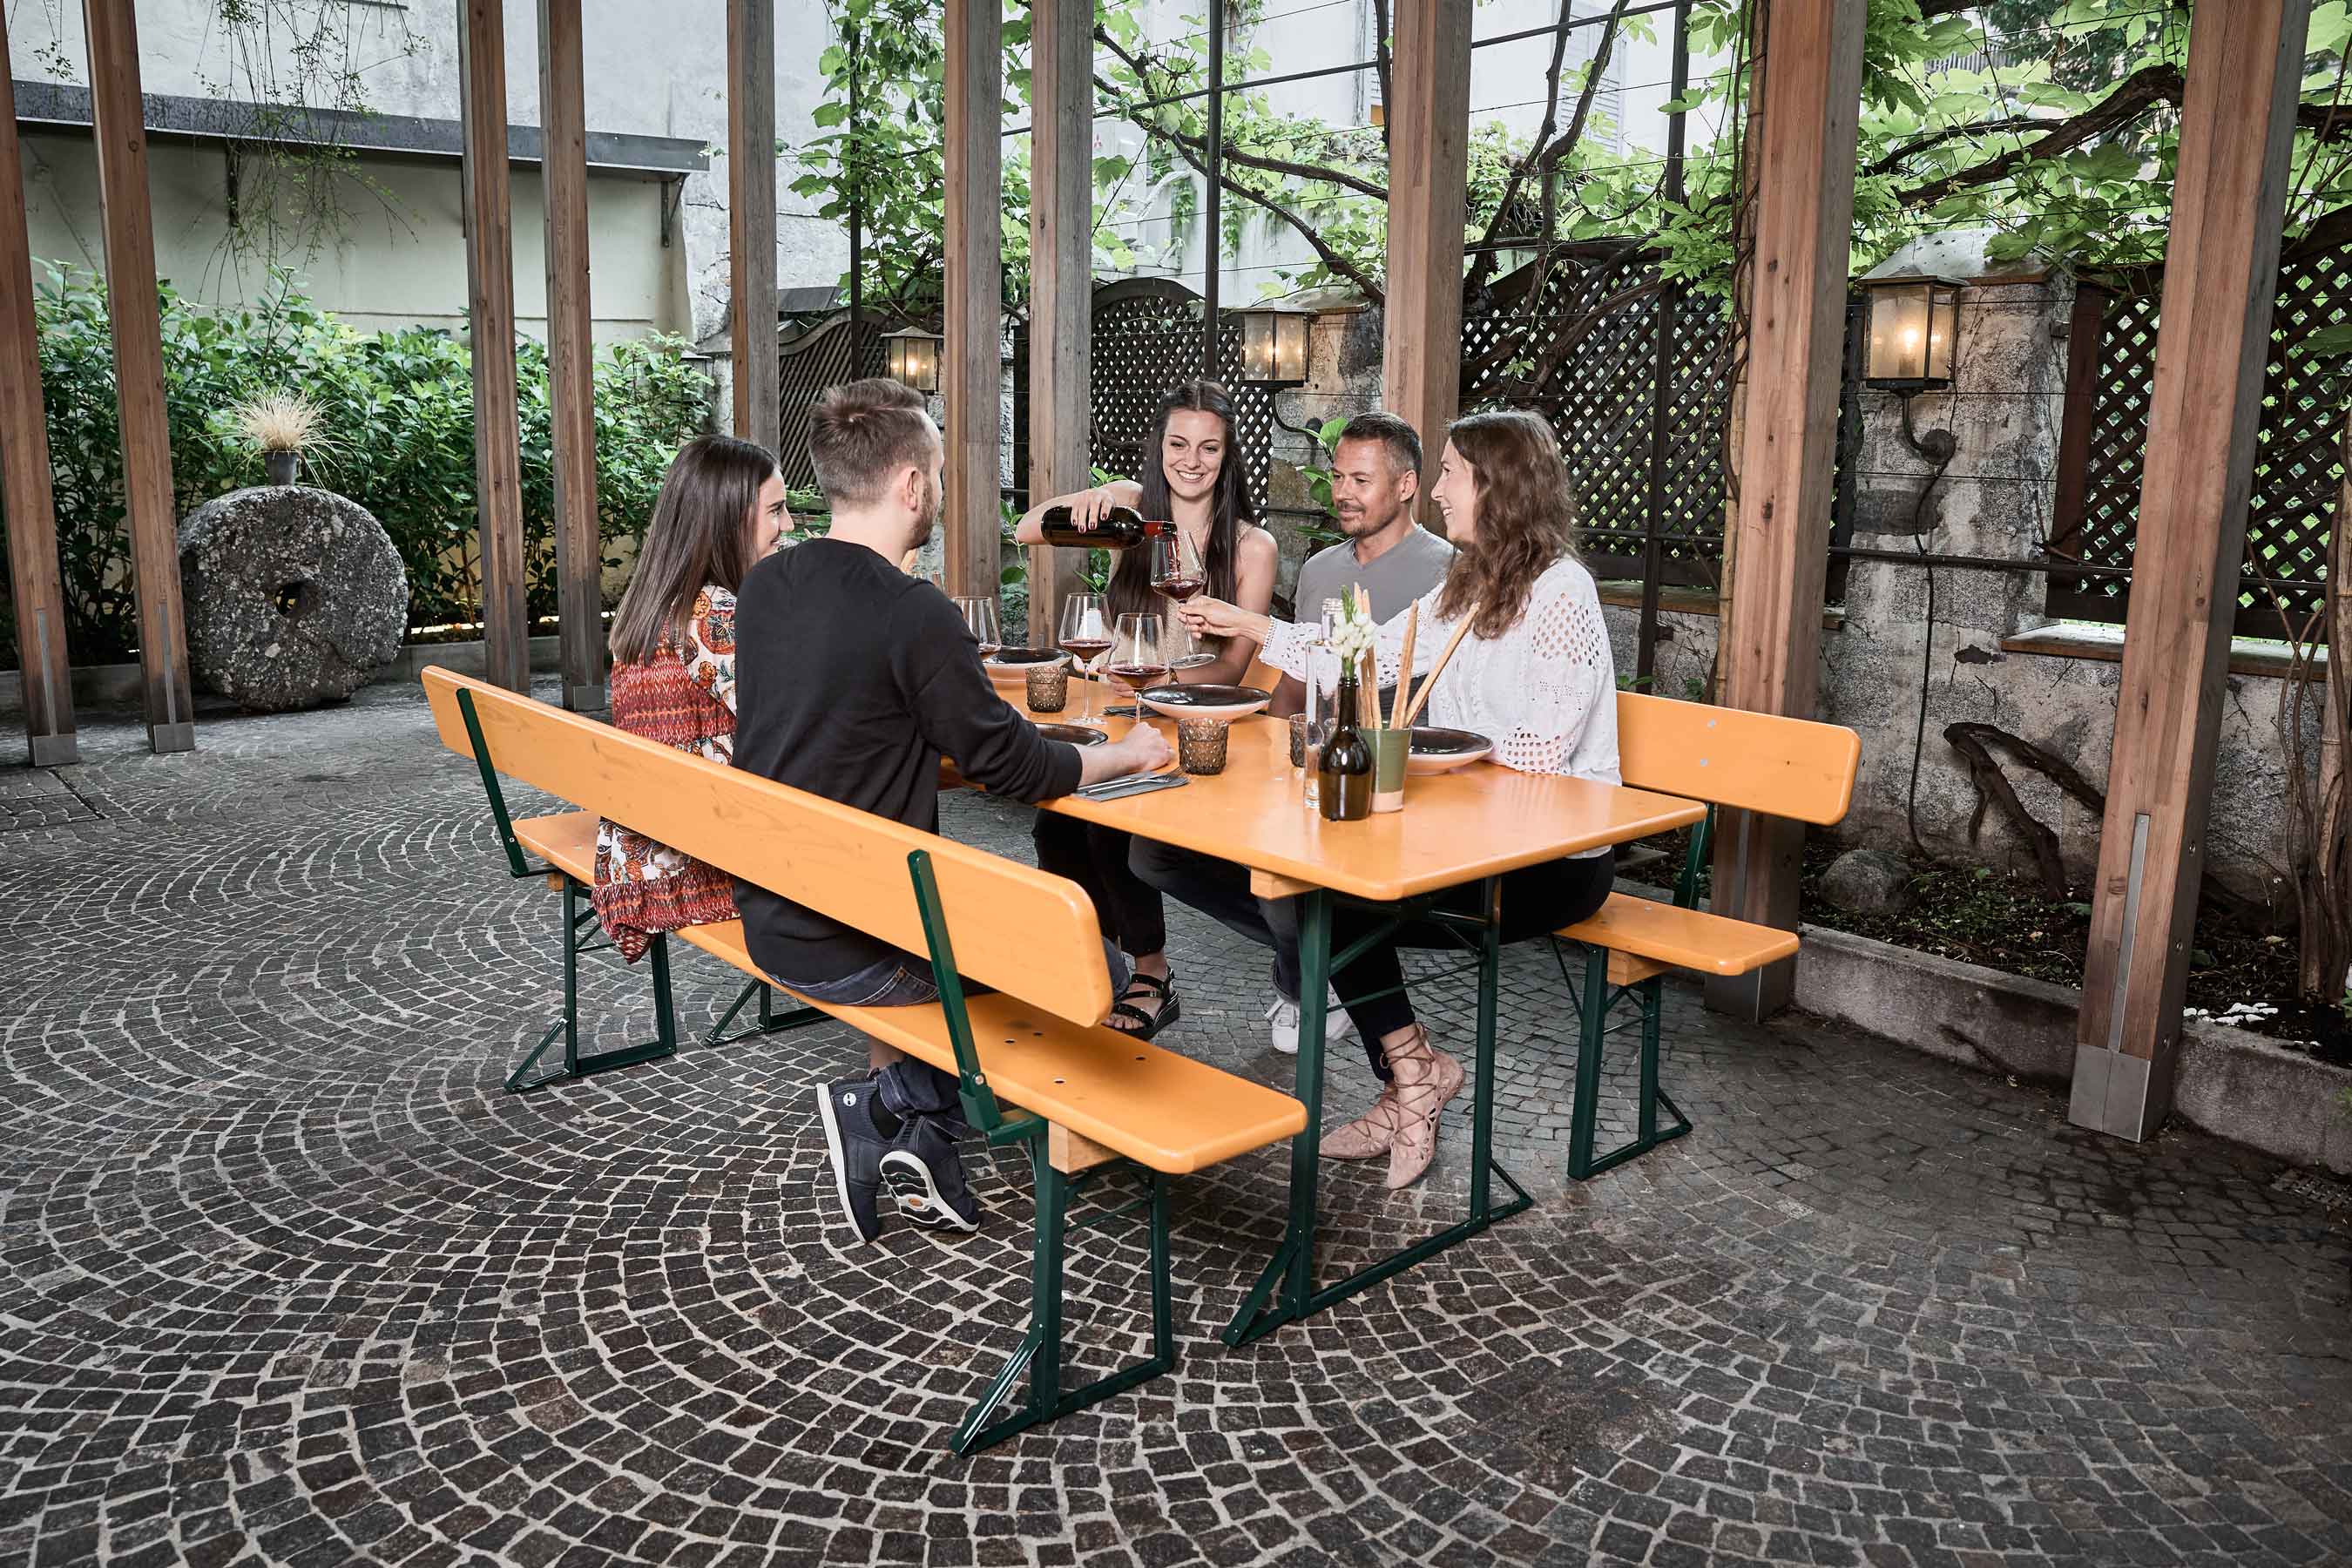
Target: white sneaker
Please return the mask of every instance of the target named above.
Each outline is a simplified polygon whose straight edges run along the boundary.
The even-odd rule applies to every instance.
[[[1276,1052],[1293,1056],[1297,1052],[1300,1020],[1300,1005],[1277,995],[1265,1015],[1270,1023],[1271,1044]],[[1326,1043],[1347,1037],[1353,1032],[1353,1025],[1334,991],[1327,993]]]

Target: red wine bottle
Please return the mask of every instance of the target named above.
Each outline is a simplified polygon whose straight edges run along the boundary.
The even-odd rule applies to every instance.
[[[1372,749],[1358,729],[1359,683],[1352,668],[1342,672],[1335,700],[1335,726],[1322,751],[1318,765],[1318,807],[1325,820],[1359,821],[1370,816],[1374,782]]]
[[[1139,545],[1168,523],[1147,521],[1134,509],[1114,503],[1090,530],[1079,529],[1069,506],[1048,506],[1038,517],[1045,542],[1056,547],[1121,550]]]

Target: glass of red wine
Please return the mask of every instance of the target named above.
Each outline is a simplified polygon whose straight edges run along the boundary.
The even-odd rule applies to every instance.
[[[1107,674],[1134,692],[1165,682],[1170,673],[1170,664],[1162,650],[1162,618],[1158,613],[1125,613],[1118,616]],[[1136,720],[1142,722],[1145,711],[1139,701],[1136,707]]]
[[[1205,590],[1208,579],[1197,548],[1180,526],[1170,526],[1150,540],[1151,587],[1177,605]],[[1192,668],[1215,662],[1217,655],[1201,648],[1188,626],[1184,631],[1182,649],[1171,664],[1173,669]]]
[[[1113,632],[1104,596],[1098,594],[1072,594],[1066,598],[1059,624],[1057,647],[1083,669],[1112,648]],[[1092,719],[1092,681],[1081,683],[1081,711],[1073,721],[1086,724]]]
[[[999,624],[999,608],[995,599],[983,596],[959,596],[953,602],[977,641],[981,657],[984,659],[999,652],[1002,647],[1002,636]]]

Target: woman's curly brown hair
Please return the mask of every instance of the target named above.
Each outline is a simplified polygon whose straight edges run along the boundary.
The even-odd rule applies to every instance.
[[[1563,557],[1575,558],[1575,508],[1567,469],[1552,429],[1536,414],[1515,411],[1475,414],[1453,423],[1446,439],[1470,468],[1477,487],[1476,539],[1466,545],[1459,543],[1438,604],[1438,615],[1452,622],[1475,610],[1472,634],[1482,639],[1496,638],[1519,622],[1538,575]]]

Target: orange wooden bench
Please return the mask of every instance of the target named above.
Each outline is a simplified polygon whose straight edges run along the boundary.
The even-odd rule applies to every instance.
[[[1580,1036],[1568,1171],[1584,1180],[1690,1130],[1691,1123],[1657,1084],[1663,974],[1675,969],[1727,976],[1748,973],[1796,953],[1798,934],[1697,910],[1697,879],[1704,867],[1717,806],[1728,806],[1823,826],[1843,819],[1851,803],[1861,748],[1855,732],[1839,726],[1622,691],[1618,696],[1620,772],[1624,784],[1709,803],[1709,815],[1694,831],[1673,904],[1616,892],[1595,915],[1557,932],[1555,952],[1579,1010]],[[1638,1006],[1641,1041],[1636,1136],[1618,1149],[1594,1154],[1602,1049],[1613,1011],[1629,999]],[[1580,983],[1571,972],[1559,941],[1582,945],[1588,955]]]
[[[1070,880],[699,758],[436,667],[422,676],[443,743],[480,764],[495,817],[510,847],[538,855],[568,892],[591,885],[597,818],[605,817],[929,961],[942,995],[933,1005],[864,1008],[814,1002],[808,1006],[958,1077],[966,1120],[992,1143],[1027,1143],[1036,1186],[1030,1331],[952,1439],[965,1453],[1155,1377],[1174,1365],[1166,1180],[1296,1136],[1306,1125],[1305,1107],[1291,1096],[1100,1026],[1114,999],[1094,910],[1085,891]],[[1063,1245],[1072,1192],[1097,1168],[1122,1159],[1142,1168],[1149,1191],[1128,1206],[1149,1208],[1154,1355],[1073,1391],[1063,1388],[1061,1345]],[[760,983],[769,983],[747,952],[740,921],[674,933]],[[511,821],[498,775],[521,780],[579,808],[554,816]],[[1003,1419],[989,1420],[1027,1374],[1027,1396]],[[992,989],[967,997],[965,976]]]

